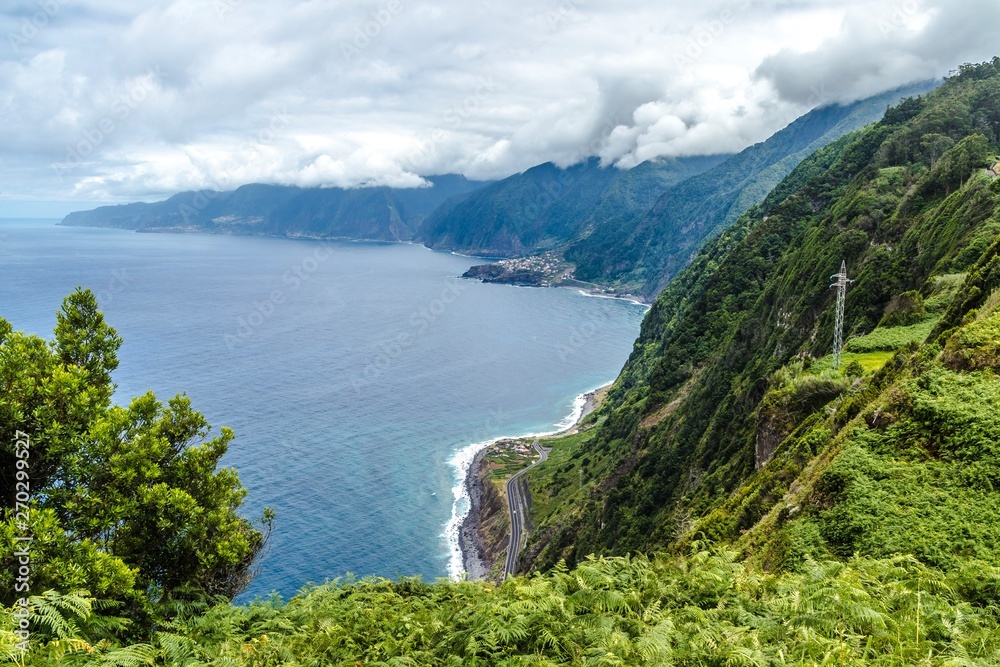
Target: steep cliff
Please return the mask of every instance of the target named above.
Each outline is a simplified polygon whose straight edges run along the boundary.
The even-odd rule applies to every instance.
[[[952,566],[963,554],[1000,559],[1000,484],[992,471],[1000,469],[995,443],[1000,441],[1000,391],[995,368],[997,289],[1000,283],[1000,181],[988,172],[1000,146],[1000,61],[963,68],[940,89],[889,109],[882,121],[815,152],[765,199],[709,244],[657,300],[645,320],[634,351],[588,437],[550,455],[550,470],[530,473],[552,499],[536,511],[538,526],[528,550],[539,569],[594,553],[617,554],[677,547],[697,538],[736,543],[771,566],[792,567],[810,557],[914,553],[934,566]],[[846,298],[846,350],[842,369],[831,369],[835,295],[828,282],[844,260],[854,282]]]

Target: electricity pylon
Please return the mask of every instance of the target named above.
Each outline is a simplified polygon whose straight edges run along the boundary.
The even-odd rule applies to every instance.
[[[843,344],[843,336],[844,314],[847,287],[855,282],[847,277],[846,260],[842,263],[840,272],[831,276],[830,279],[832,283],[829,288],[837,288],[837,300],[834,339],[833,362],[833,369],[839,371]]]

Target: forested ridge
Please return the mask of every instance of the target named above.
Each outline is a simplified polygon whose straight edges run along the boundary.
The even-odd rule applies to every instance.
[[[337,664],[1000,665],[1000,181],[991,167],[1000,160],[1000,58],[962,67],[938,89],[890,108],[881,121],[812,153],[766,197],[708,244],[660,295],[646,318],[630,359],[604,404],[577,434],[553,441],[549,460],[529,473],[534,530],[520,566],[529,574],[502,582],[338,581],[307,589],[293,599],[232,605],[266,537],[269,513],[252,523],[238,516],[243,491],[234,471],[216,468],[233,434],[214,437],[183,396],[163,404],[147,395],[122,408],[109,404],[118,339],[85,289],[64,302],[52,343],[21,334],[0,319],[0,423],[5,509],[0,555],[5,562],[0,641],[3,659],[27,664],[314,665]],[[843,259],[854,282],[847,295],[844,364],[832,368],[833,292],[827,285]],[[32,519],[26,527],[14,516],[17,442],[31,437]],[[35,536],[31,595],[23,608],[15,589],[17,535]],[[32,634],[28,653],[18,650],[21,614]]]
[[[484,185],[455,174],[424,178],[426,187],[394,188],[385,186],[352,188],[306,188],[286,185],[248,184],[231,191],[200,190],[179,193],[161,202],[114,205],[69,214],[60,223],[65,225],[121,228],[149,232],[192,232],[249,235],[389,241],[409,241],[428,215],[454,198],[459,199]]]
[[[533,473],[548,508],[530,548],[537,567],[594,553],[615,554],[677,547],[699,537],[743,546],[746,555],[769,567],[796,567],[805,558],[916,553],[927,563],[950,568],[965,554],[996,560],[998,496],[992,492],[999,432],[994,331],[1000,225],[1000,183],[988,168],[996,161],[1000,122],[1000,61],[962,68],[943,87],[890,109],[882,121],[814,153],[758,206],[706,248],[653,305],[631,357],[587,437],[570,441],[561,462]],[[847,294],[845,366],[838,372],[831,368],[834,308],[828,280],[844,259],[855,282]],[[580,475],[590,483],[582,490],[572,483]]]
[[[752,145],[734,155],[653,159],[626,171],[601,165],[596,158],[561,171],[550,163],[513,176],[475,192],[453,206],[445,205],[429,217],[415,237],[430,247],[498,257],[538,256],[539,251],[559,258],[570,279],[558,278],[554,281],[577,286],[579,280],[612,292],[633,294],[650,301],[687,265],[705,241],[733,224],[747,209],[760,202],[796,165],[817,149],[879,119],[887,107],[906,97],[923,93],[938,85],[938,81],[926,81],[847,104],[826,104],[813,109],[763,141]],[[500,282],[551,284],[553,276],[511,275],[500,269],[502,264],[476,267],[467,275]]]

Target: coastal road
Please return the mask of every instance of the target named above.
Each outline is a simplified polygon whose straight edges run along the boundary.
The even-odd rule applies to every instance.
[[[512,476],[505,485],[510,523],[510,536],[504,570],[504,577],[514,575],[520,549],[527,509],[527,499],[526,484],[523,479],[523,475],[532,468],[547,460],[549,450],[539,446],[539,441],[535,440],[531,445],[541,455],[537,461]]]

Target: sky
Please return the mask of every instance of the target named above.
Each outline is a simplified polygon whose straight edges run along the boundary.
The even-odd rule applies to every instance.
[[[944,76],[964,62],[982,62],[1000,53],[1000,2],[994,0],[508,0],[489,2],[438,0],[4,0],[0,22],[0,217],[52,217],[106,203],[159,200],[179,191],[207,188],[224,191],[251,182],[331,187],[427,185],[422,176],[455,172],[477,180],[500,179],[549,160],[564,167],[594,155],[610,167],[627,168],[656,157],[736,152],[766,138],[815,106],[854,100],[917,81]]]

